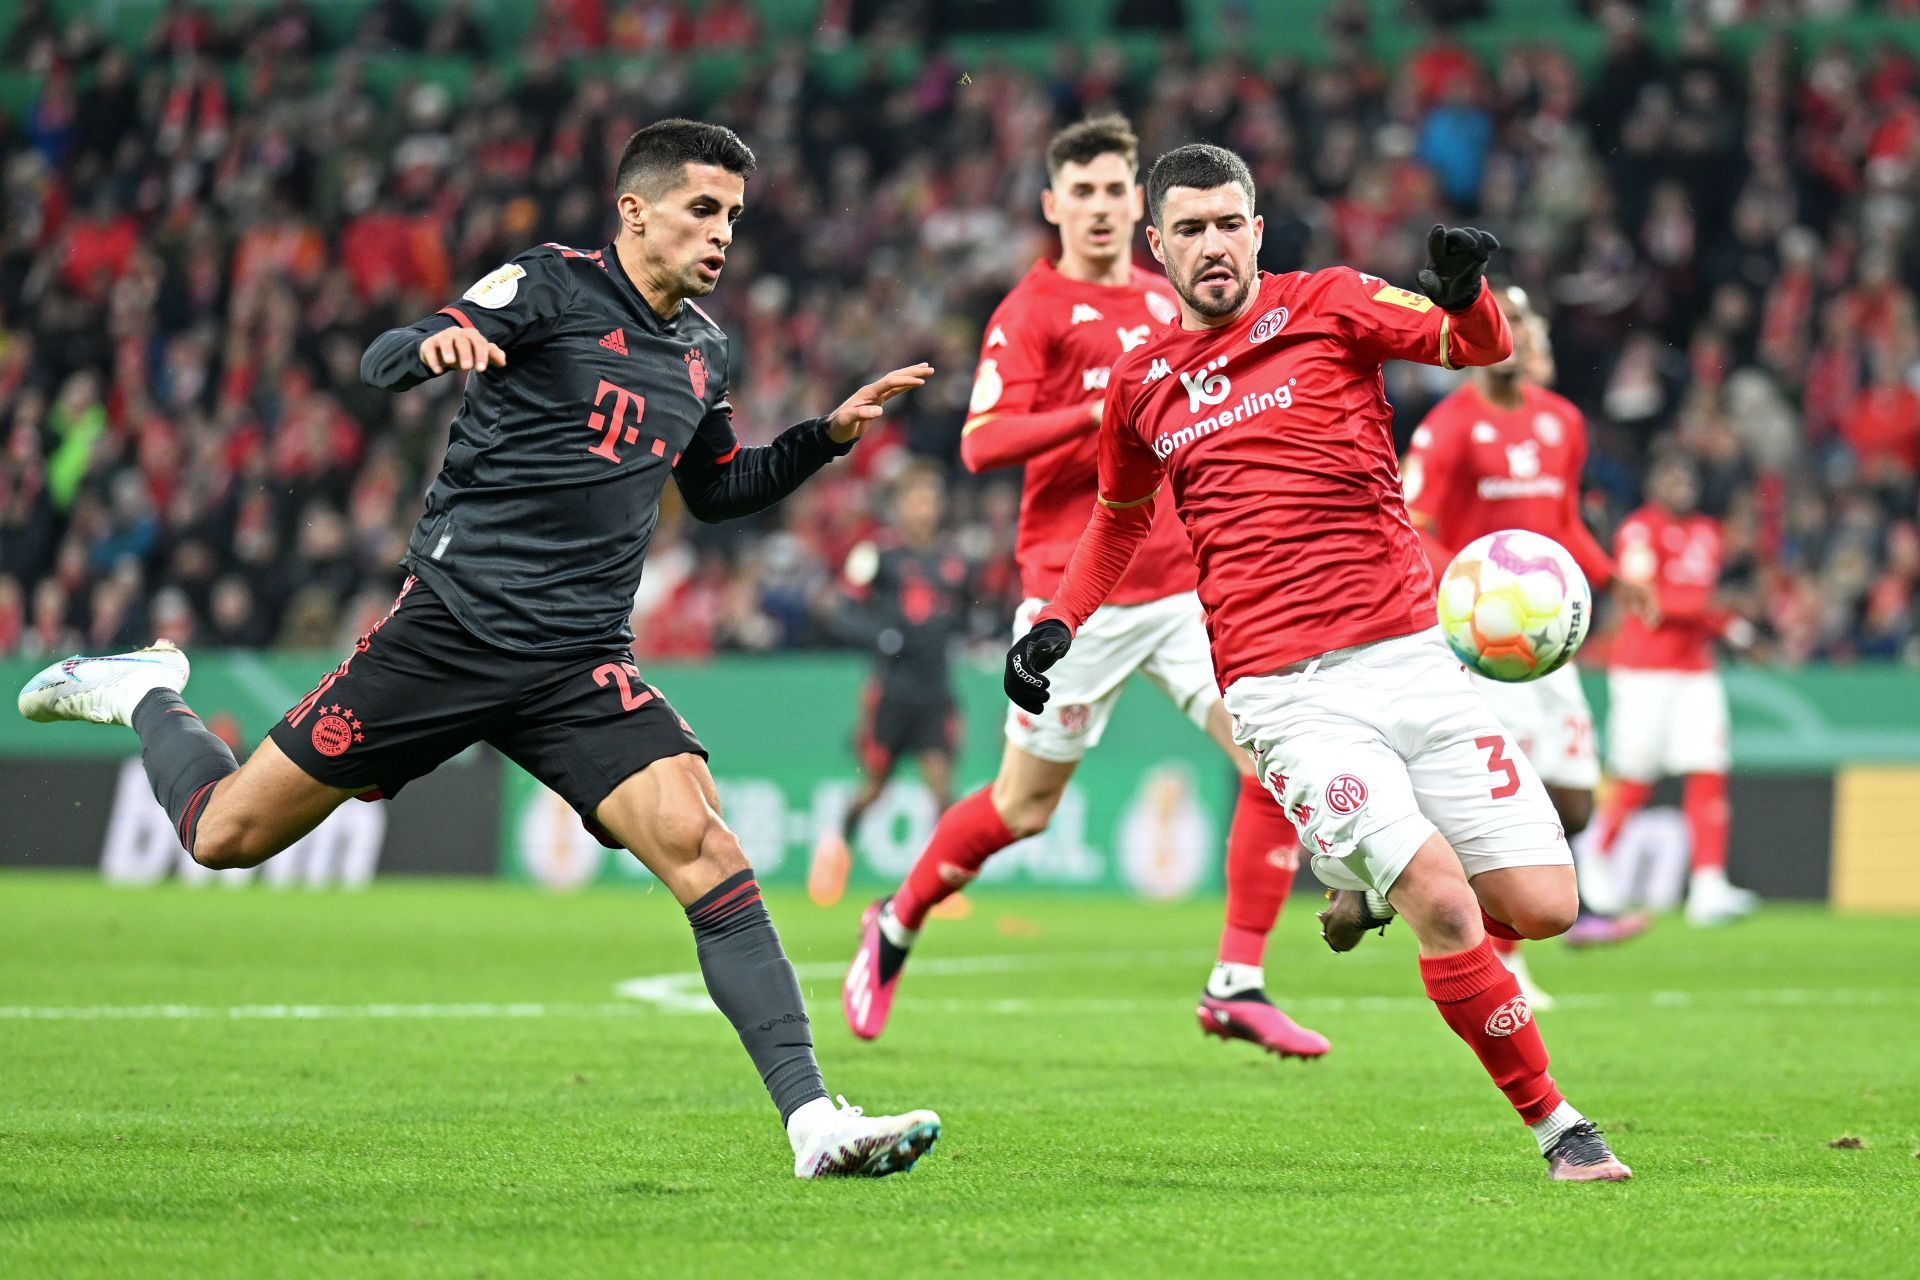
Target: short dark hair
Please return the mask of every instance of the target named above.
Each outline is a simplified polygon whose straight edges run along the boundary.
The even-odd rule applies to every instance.
[[[751,175],[757,164],[753,153],[733,130],[720,125],[672,117],[652,124],[633,133],[625,144],[616,171],[616,194],[636,193],[648,199],[656,199],[682,182],[687,164],[713,164],[744,178]]]
[[[1147,184],[1147,202],[1150,219],[1157,228],[1161,225],[1161,214],[1167,192],[1175,186],[1206,190],[1230,184],[1238,184],[1246,194],[1250,208],[1255,202],[1255,187],[1251,173],[1243,159],[1233,151],[1213,145],[1196,143],[1179,147],[1160,156],[1151,169]]]
[[[1047,166],[1050,180],[1058,177],[1061,168],[1068,163],[1086,164],[1104,154],[1118,154],[1133,170],[1138,168],[1138,139],[1125,117],[1116,113],[1084,119],[1060,130],[1050,140],[1047,151]]]

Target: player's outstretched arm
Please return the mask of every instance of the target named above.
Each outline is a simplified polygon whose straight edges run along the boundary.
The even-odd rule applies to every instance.
[[[903,392],[919,386],[934,372],[931,366],[922,364],[894,371],[860,389],[830,415],[791,426],[767,446],[743,447],[735,440],[729,408],[716,410],[704,420],[673,474],[691,514],[707,523],[751,515],[781,500],[828,463],[850,451],[854,442],[883,414],[886,403]]]
[[[475,329],[456,326],[438,316],[415,324],[385,331],[366,349],[361,362],[361,378],[370,385],[389,391],[403,391],[450,370],[477,371],[506,366],[506,352]]]
[[[1064,443],[1091,435],[1099,425],[1103,401],[1095,401],[1048,411],[1032,412],[987,413],[969,419],[964,426],[960,450],[961,461],[974,474],[1020,465]]]

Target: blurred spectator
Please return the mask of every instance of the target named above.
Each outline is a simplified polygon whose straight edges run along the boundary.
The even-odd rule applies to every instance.
[[[529,243],[605,243],[612,161],[629,130],[666,114],[708,115],[737,126],[761,157],[725,282],[709,308],[733,337],[738,430],[758,444],[882,368],[927,356],[943,373],[850,458],[762,517],[721,527],[693,524],[669,495],[635,612],[641,650],[656,658],[832,643],[817,606],[849,549],[872,533],[877,492],[910,454],[950,466],[953,544],[977,569],[981,644],[993,645],[1017,594],[1009,551],[1018,483],[952,466],[983,317],[1050,239],[1038,215],[1041,149],[1051,128],[1089,109],[1130,111],[1151,153],[1197,138],[1241,148],[1260,181],[1268,270],[1342,262],[1409,284],[1433,220],[1474,218],[1503,238],[1497,273],[1522,283],[1551,318],[1559,384],[1592,422],[1589,512],[1603,526],[1637,503],[1640,469],[1656,437],[1693,453],[1728,532],[1728,586],[1775,660],[1920,659],[1920,72],[1902,49],[1764,35],[1735,61],[1717,35],[1726,24],[1833,10],[1830,0],[1685,0],[1671,44],[1655,43],[1641,5],[1593,0],[1589,19],[1545,15],[1489,58],[1472,24],[1515,8],[1469,0],[1421,0],[1403,12],[1430,24],[1409,57],[1386,65],[1379,7],[1355,0],[1323,6],[1321,62],[1249,55],[1277,5],[1122,0],[1118,22],[1171,37],[1142,65],[1120,43],[1059,47],[1040,72],[949,59],[946,36],[1045,29],[1048,6],[967,0],[822,0],[812,39],[768,39],[754,0],[543,0],[531,32],[508,51],[494,9],[465,1],[371,0],[343,25],[305,0],[215,9],[169,0],[135,48],[107,42],[87,18],[62,21],[50,0],[24,0],[0,47],[40,88],[0,132],[0,652],[48,653],[170,636],[213,645],[340,645],[384,613],[460,387],[449,377],[392,397],[359,384],[358,352],[380,329],[430,312]],[[1408,425],[1452,377],[1396,365],[1387,386]],[[1583,74],[1561,33],[1586,20],[1604,47]],[[1229,48],[1201,62],[1179,36],[1217,20]]]

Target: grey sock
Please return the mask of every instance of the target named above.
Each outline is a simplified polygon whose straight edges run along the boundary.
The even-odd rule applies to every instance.
[[[752,870],[743,871],[727,879],[685,909],[695,936],[699,961],[709,995],[735,1028],[784,1121],[803,1104],[828,1095],[813,1050],[810,1025],[796,977],[764,905]]]
[[[142,759],[154,794],[171,818],[183,846],[191,853],[199,821],[214,784],[239,768],[231,750],[189,709],[176,691],[159,687],[144,696],[135,709],[131,722],[142,743]]]

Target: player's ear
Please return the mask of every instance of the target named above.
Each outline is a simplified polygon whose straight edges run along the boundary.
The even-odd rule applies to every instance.
[[[1163,266],[1167,263],[1160,234],[1156,227],[1149,225],[1146,229],[1146,237],[1149,249],[1156,261],[1160,262]]]
[[[1059,226],[1059,219],[1053,189],[1049,186],[1042,189],[1041,198],[1043,215],[1048,224]]]
[[[622,228],[630,233],[638,235],[644,233],[646,217],[646,202],[635,192],[624,192],[617,197],[616,206]]]
[[[1134,183],[1130,203],[1130,217],[1136,224],[1144,219],[1144,188],[1140,183]]]
[[[1256,253],[1262,245],[1263,239],[1264,221],[1261,215],[1255,214],[1252,220],[1252,243]]]

